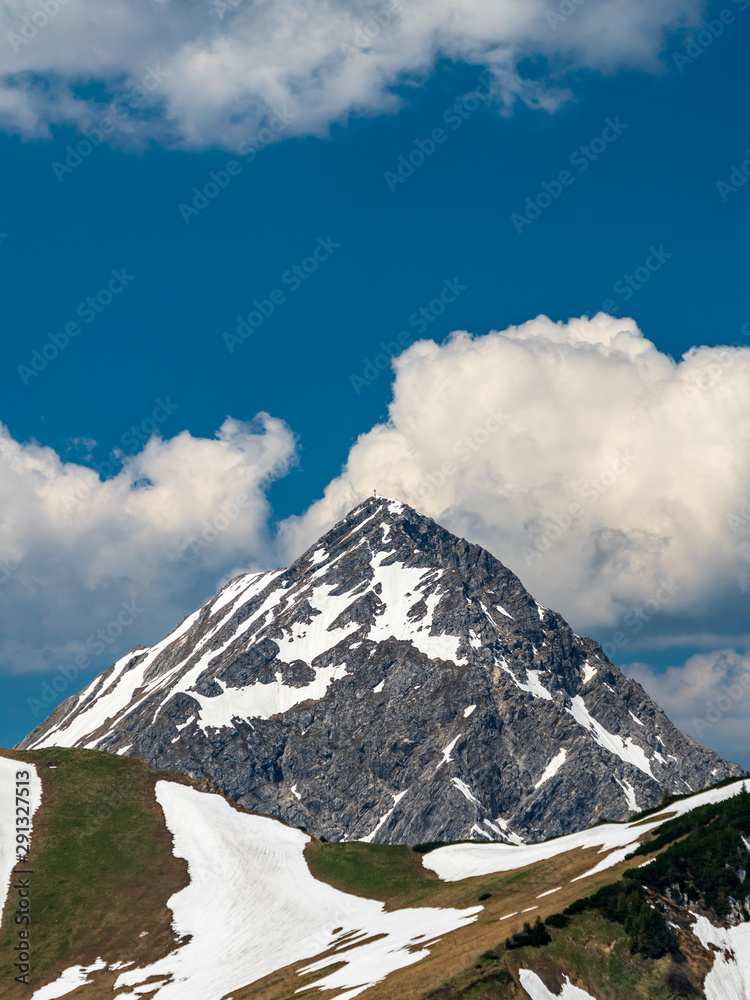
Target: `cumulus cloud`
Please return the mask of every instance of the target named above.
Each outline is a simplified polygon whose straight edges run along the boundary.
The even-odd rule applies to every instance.
[[[540,317],[522,325],[475,338],[461,331],[441,345],[426,340],[413,345],[394,361],[395,378],[388,422],[376,426],[354,444],[342,473],[303,517],[285,523],[282,537],[290,553],[299,551],[373,489],[403,499],[461,535],[486,546],[518,573],[537,599],[563,613],[573,625],[609,642],[608,653],[627,655],[649,643],[693,642],[698,632],[707,644],[717,630],[729,642],[747,634],[745,596],[750,578],[750,349],[743,347],[692,348],[679,362],[660,352],[630,320],[601,315],[559,323]]]
[[[89,467],[61,460],[51,448],[16,442],[0,424],[0,666],[11,671],[40,670],[78,661],[80,669],[114,661],[115,655],[147,638],[158,639],[214,590],[218,579],[240,566],[267,566],[273,559],[268,528],[269,507],[264,493],[273,480],[287,471],[295,456],[295,438],[285,423],[261,413],[251,424],[227,418],[213,439],[194,438],[186,431],[167,441],[153,436],[140,453],[126,457],[120,473],[104,481]]]
[[[552,109],[568,95],[557,83],[571,68],[611,71],[622,66],[653,70],[668,33],[697,21],[703,6],[701,0],[590,0],[553,20],[558,4],[542,0],[424,0],[120,0],[0,0],[0,28],[6,41],[0,88],[0,124],[28,135],[45,135],[53,122],[95,127],[113,97],[119,98],[114,136],[149,138],[191,148],[213,144],[235,148],[278,111],[284,113],[284,134],[324,133],[330,124],[351,115],[387,112],[399,106],[398,92],[425,78],[441,58],[491,70],[498,104],[506,107],[516,101]],[[549,70],[542,79],[527,79],[518,68],[527,56],[544,57]]]
[[[750,655],[743,655],[730,648],[692,655],[685,663],[660,673],[644,663],[633,663],[624,668],[626,673],[640,683],[654,700],[663,708],[678,727],[725,757],[750,768],[750,755],[747,736],[750,726]]]

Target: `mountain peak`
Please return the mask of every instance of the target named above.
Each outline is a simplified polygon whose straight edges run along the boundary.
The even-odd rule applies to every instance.
[[[595,641],[577,636],[559,615],[540,606],[511,571],[487,551],[460,538],[397,499],[373,496],[359,504],[287,569],[239,576],[153,648],[133,651],[63,705],[24,742],[23,746],[74,745],[139,756],[153,765],[215,780],[244,806],[272,814],[332,839],[361,839],[388,842],[477,839],[517,842],[586,828],[602,815],[617,819],[658,802],[664,787],[684,793],[740,771],[679,732],[640,687],[613,666]]]

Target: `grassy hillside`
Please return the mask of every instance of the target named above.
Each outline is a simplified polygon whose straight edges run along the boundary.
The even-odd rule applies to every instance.
[[[172,840],[152,791],[158,776],[138,760],[91,751],[55,749],[4,755],[34,763],[43,782],[43,802],[35,818],[32,848],[31,921],[32,984],[40,985],[56,977],[66,965],[91,963],[99,957],[113,961],[134,959],[140,963],[166,952],[173,942],[167,899],[187,883],[186,864],[172,855]],[[18,940],[12,915],[16,900],[10,892],[0,930],[0,994],[3,1000],[29,996],[29,989],[15,982],[8,956]]]
[[[533,969],[557,995],[565,975],[598,1000],[671,1000],[701,996],[700,985],[712,959],[689,934],[690,917],[683,903],[728,914],[747,861],[742,836],[750,839],[750,795],[746,794],[663,823],[644,843],[637,855],[602,873],[573,882],[600,860],[593,849],[578,849],[518,870],[446,883],[422,865],[423,855],[409,847],[311,841],[304,854],[313,876],[344,892],[382,901],[389,910],[411,907],[484,907],[477,920],[430,946],[430,956],[367,991],[367,1000],[518,1000],[527,996],[519,985],[519,968]],[[150,963],[175,946],[167,899],[188,883],[186,864],[172,855],[172,839],[154,795],[154,782],[168,777],[185,784],[195,784],[182,776],[154,772],[138,760],[81,750],[56,749],[4,755],[35,764],[43,783],[43,800],[34,825],[31,939],[35,988],[56,978],[65,967],[96,961]],[[296,996],[328,1000],[335,994],[317,991],[295,993],[320,975],[299,976],[307,961],[232,993],[233,1000],[284,1000]],[[17,938],[11,915],[16,902],[10,893],[0,933],[0,997],[29,999],[30,990],[13,982],[11,953]],[[113,996],[114,972],[73,993],[74,1000],[103,1000]],[[524,924],[543,923],[525,940]],[[678,935],[669,923],[684,929]]]

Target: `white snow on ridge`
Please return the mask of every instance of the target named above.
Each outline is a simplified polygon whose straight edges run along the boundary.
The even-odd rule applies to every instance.
[[[42,786],[36,768],[32,765],[0,756],[0,801],[2,805],[0,812],[0,919],[1,919],[11,881],[13,869],[20,857],[25,856],[24,844],[18,845],[24,853],[18,854],[16,840],[17,830],[24,833],[33,831],[33,817],[41,802]],[[23,806],[19,807],[20,811],[16,816],[16,796],[18,788],[20,798],[29,803],[29,817],[25,815]],[[27,785],[16,784],[18,772],[28,772],[28,777],[19,777],[19,781],[28,781]]]
[[[381,827],[385,824],[392,814],[400,801],[406,793],[408,789],[399,793],[393,794],[394,804],[380,819],[372,831],[367,836],[360,838],[361,842],[368,843],[372,843],[375,836]]]
[[[655,780],[651,769],[650,762],[642,748],[635,744],[630,736],[625,739],[610,733],[590,715],[581,696],[577,695],[572,700],[572,708],[566,709],[584,729],[590,732],[599,745],[617,756],[624,761],[633,765]]]
[[[597,1000],[588,993],[572,984],[567,976],[559,994],[554,994],[548,990],[541,978],[531,970],[519,969],[520,984],[532,1000]]]
[[[535,783],[534,788],[536,790],[557,773],[564,763],[567,756],[567,751],[564,747],[555,756],[546,767],[539,780]]]
[[[442,754],[443,759],[439,763],[436,769],[437,770],[445,764],[451,761],[452,759],[451,755],[453,750],[461,735],[459,734],[443,749]]]
[[[465,798],[470,802],[477,805],[481,805],[480,801],[476,798],[466,784],[460,779],[455,777],[451,779],[451,784],[458,789]]]
[[[36,990],[30,1000],[56,1000],[67,995],[82,986],[92,983],[91,973],[107,968],[107,963],[101,959],[97,959],[94,963],[88,966],[72,966],[65,970],[57,980]]]
[[[527,669],[526,673],[529,680],[525,683],[519,680],[509,666],[504,658],[495,659],[495,664],[510,676],[515,684],[519,689],[531,694],[536,698],[540,698],[552,701],[552,695],[541,683],[539,679],[540,671]]]
[[[638,806],[634,789],[631,783],[624,779],[620,780],[615,775],[615,779],[623,790],[629,807],[633,812],[638,811]]]
[[[460,637],[444,634],[434,636],[430,634],[434,611],[442,596],[439,591],[424,594],[419,592],[426,584],[437,581],[444,572],[440,570],[407,567],[398,562],[385,566],[381,562],[393,553],[385,552],[377,555],[372,563],[373,579],[369,589],[380,585],[380,600],[384,608],[369,630],[368,638],[373,641],[384,641],[392,637],[398,640],[407,640],[431,659],[442,659],[452,661],[459,665],[467,664],[467,659],[458,657],[458,649],[461,643]],[[411,609],[424,599],[428,610],[420,622],[410,618]]]
[[[187,693],[200,704],[200,725],[204,732],[209,728],[226,728],[231,726],[235,718],[248,720],[253,718],[268,719],[273,716],[287,711],[296,705],[308,700],[321,700],[332,682],[347,675],[346,664],[319,668],[313,681],[301,688],[283,684],[281,672],[275,674],[275,682],[269,683],[256,682],[240,688],[230,688],[217,678],[217,683],[224,689],[220,696],[205,696],[193,691]]]
[[[583,665],[583,681],[586,685],[598,672],[596,667],[592,667],[587,659]]]
[[[80,694],[76,703],[66,717],[57,726],[31,745],[32,750],[52,746],[72,747],[89,737],[108,721],[114,718],[130,705],[136,691],[144,686],[144,674],[159,654],[167,647],[187,633],[198,618],[200,611],[196,611],[159,643],[145,651],[130,652],[117,661],[104,689],[89,706],[76,714],[76,706],[81,705],[101,681],[101,675],[97,676]],[[143,655],[141,662],[130,670],[125,669],[130,660],[139,655]],[[130,711],[142,702],[147,695],[146,691]],[[66,722],[72,715],[76,716],[66,729]],[[96,741],[89,748],[95,748]]]
[[[424,908],[386,912],[383,903],[345,894],[312,877],[302,854],[309,837],[274,820],[238,812],[219,797],[170,782],[159,781],[155,791],[175,843],[175,855],[187,859],[191,883],[169,900],[176,933],[193,936],[187,944],[150,966],[121,973],[114,988],[131,987],[117,996],[133,1000],[148,977],[173,977],[171,982],[156,985],[154,1000],[208,1000],[228,994],[289,965],[315,958],[350,932],[356,933],[340,945],[347,950],[308,966],[303,972],[315,972],[340,960],[346,964],[315,982],[316,988],[337,990],[336,1000],[349,1000],[396,970],[418,962],[429,954],[427,943],[476,919],[480,906],[465,910]],[[221,915],[222,962],[216,962],[217,917]],[[379,934],[384,937],[356,945]]]
[[[636,847],[641,837],[667,820],[701,806],[724,801],[739,793],[745,782],[739,780],[733,784],[697,793],[689,798],[675,802],[649,817],[646,821],[624,824],[605,824],[540,843],[512,846],[504,844],[457,844],[434,850],[423,857],[423,865],[437,873],[440,879],[450,882],[478,876],[510,871],[578,849],[599,849],[591,856],[606,855],[595,867],[585,873],[582,878],[615,865]]]
[[[712,944],[716,949],[714,963],[704,982],[705,1000],[747,1000],[750,995],[750,923],[746,922],[734,927],[724,928],[714,926],[704,917],[698,917],[692,928],[693,932],[705,948],[710,951]]]

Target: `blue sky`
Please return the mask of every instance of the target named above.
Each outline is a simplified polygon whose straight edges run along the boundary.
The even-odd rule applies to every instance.
[[[86,664],[55,697],[64,698],[135,643],[154,641],[237,568],[264,566],[293,555],[295,543],[315,537],[361,488],[346,483],[326,507],[319,503],[360,437],[388,421],[395,372],[375,366],[386,343],[391,354],[427,337],[439,345],[456,329],[480,338],[544,315],[559,322],[605,310],[619,319],[632,318],[656,356],[678,360],[693,347],[735,345],[726,380],[708,376],[708,394],[723,401],[743,388],[750,304],[746,295],[750,185],[719,189],[750,158],[750,119],[746,107],[750,11],[733,1],[697,12],[714,25],[696,38],[696,4],[683,4],[692,26],[678,24],[670,8],[662,25],[647,26],[651,62],[637,39],[604,66],[580,52],[581,39],[571,36],[568,49],[552,52],[550,24],[537,25],[512,60],[522,89],[559,84],[570,89],[558,106],[540,110],[538,96],[504,106],[498,66],[444,52],[383,90],[399,96],[400,108],[380,95],[342,112],[270,102],[263,119],[172,116],[169,130],[155,125],[164,109],[133,105],[134,68],[124,54],[119,67],[70,84],[79,109],[74,115],[40,100],[32,126],[6,115],[1,160],[0,275],[4,284],[0,420],[32,469],[38,444],[47,482],[80,465],[113,479],[125,466],[146,490],[156,479],[138,457],[154,432],[168,442],[187,431],[196,462],[173,484],[183,505],[214,467],[200,456],[227,417],[250,423],[262,411],[280,423],[278,452],[253,477],[253,512],[243,512],[208,559],[174,555],[175,537],[183,544],[237,488],[209,496],[173,530],[152,517],[130,546],[134,563],[164,542],[163,562],[171,567],[118,571],[116,551],[105,550],[115,529],[85,487],[74,512],[62,491],[62,516],[35,520],[8,480],[2,555],[8,568],[0,598],[6,601],[6,641],[0,650],[0,744],[13,744],[39,720],[27,701],[62,675],[87,638],[119,615],[124,600],[148,609]],[[717,558],[709,534],[697,547],[691,574],[718,582],[712,591],[691,580],[678,584],[686,599],[659,607],[637,632],[621,624],[633,603],[652,599],[660,576],[618,589],[615,555],[606,576],[612,599],[600,608],[564,598],[580,572],[561,559],[548,571],[551,582],[523,558],[500,509],[492,501],[479,509],[457,494],[420,505],[454,529],[488,545],[525,579],[539,600],[554,600],[575,627],[604,642],[623,632],[614,660],[633,670],[689,731],[689,724],[745,672],[746,550],[740,543]],[[723,531],[727,514],[741,509],[747,475],[747,416],[743,403],[729,404],[717,441],[735,438],[737,472],[723,507],[718,500],[706,515]],[[133,110],[126,133],[90,148],[79,160],[69,152],[101,125],[113,93],[130,93]],[[750,765],[739,735],[749,708],[741,698],[722,717],[722,723],[693,735]],[[269,313],[241,343],[232,334],[258,301]],[[264,122],[273,142],[257,141],[250,161],[238,154],[239,136],[257,136]],[[404,391],[424,398],[412,365],[403,365]],[[33,371],[34,351],[70,342]],[[190,207],[199,189],[218,190],[196,213]],[[600,418],[596,399],[580,404],[594,426]],[[42,54],[35,73],[63,72]],[[684,465],[702,460],[683,437]],[[659,483],[644,472],[640,489],[658,493]],[[583,6],[558,31],[574,32]],[[608,510],[611,522],[595,528],[626,530]],[[240,432],[261,439],[259,424]],[[702,553],[712,552],[710,569],[701,566]]]

